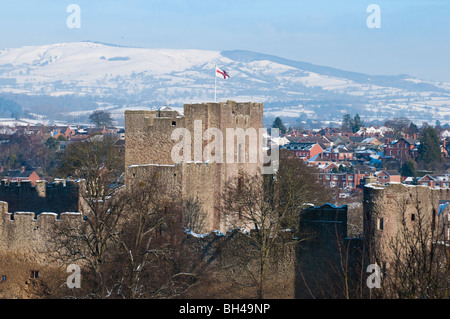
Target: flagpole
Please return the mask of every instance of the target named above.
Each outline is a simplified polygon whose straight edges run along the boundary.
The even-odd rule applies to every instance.
[[[214,73],[214,77],[215,81],[214,86],[214,101],[216,104],[216,89],[217,73],[216,75],[217,70],[217,66],[215,64]]]

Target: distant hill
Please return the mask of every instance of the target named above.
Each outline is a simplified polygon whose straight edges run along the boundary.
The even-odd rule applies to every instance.
[[[106,108],[117,117],[123,116],[123,110],[130,107],[156,108],[165,105],[179,108],[185,103],[212,101],[214,97],[214,66],[218,65],[228,71],[231,76],[228,80],[217,79],[217,96],[219,101],[227,100],[264,102],[266,117],[282,116],[297,121],[319,120],[339,121],[344,113],[358,113],[365,119],[381,119],[404,116],[418,123],[439,119],[442,123],[450,123],[450,83],[424,81],[405,74],[395,76],[373,75],[342,70],[255,52],[239,50],[222,51],[153,49],[126,47],[96,42],[76,42],[6,49],[0,50],[0,96],[17,102],[29,111],[56,117],[80,116],[97,108]]]

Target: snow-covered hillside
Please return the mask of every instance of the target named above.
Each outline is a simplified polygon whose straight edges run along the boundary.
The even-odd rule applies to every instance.
[[[339,120],[344,112],[357,113],[371,119],[404,116],[421,121],[438,119],[442,122],[450,122],[450,83],[424,81],[407,75],[392,76],[370,75],[345,71],[248,51],[228,51],[178,50],[124,47],[92,42],[76,42],[6,49],[0,50],[0,94],[22,94],[41,96],[90,96],[100,104],[107,101],[108,109],[119,116],[125,107],[157,107],[162,105],[179,106],[183,104],[210,101],[214,100],[214,65],[225,68],[232,77],[227,80],[217,79],[217,100],[228,100],[265,102],[266,116],[286,116],[304,120],[309,119]],[[81,108],[70,110],[76,114],[87,111]]]

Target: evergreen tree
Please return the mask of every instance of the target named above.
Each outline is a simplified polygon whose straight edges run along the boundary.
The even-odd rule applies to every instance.
[[[273,123],[272,128],[278,128],[280,133],[283,134],[285,134],[287,130],[282,121],[280,117],[276,117],[276,118]]]
[[[45,142],[44,144],[46,148],[51,149],[49,150],[53,150],[57,148],[57,142],[55,138],[51,137],[49,137]]]
[[[351,115],[347,113],[343,116],[341,128],[343,132],[349,132],[354,133],[359,132],[360,128],[364,126],[364,122],[360,118],[359,114],[356,114],[352,119]]]
[[[418,133],[419,130],[418,129],[417,125],[416,125],[412,122],[411,122],[407,130],[407,134],[411,135],[409,136],[413,136],[413,135]]]
[[[354,133],[358,132],[360,129],[360,128],[364,126],[364,124],[360,117],[358,113],[357,113],[354,118],[353,120],[352,131]]]
[[[344,115],[342,120],[342,124],[341,128],[343,132],[352,132],[353,130],[353,121],[350,115],[348,113]]]
[[[440,163],[442,159],[441,155],[439,138],[436,129],[430,126],[424,128],[420,138],[420,144],[418,148],[418,160],[422,162],[426,165],[433,163]]]
[[[401,175],[405,177],[416,177],[417,175],[417,165],[415,161],[411,159],[410,159],[404,163],[401,169]]]

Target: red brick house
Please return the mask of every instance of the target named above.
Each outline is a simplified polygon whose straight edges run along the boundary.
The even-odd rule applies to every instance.
[[[353,158],[353,152],[344,147],[340,147],[332,149],[323,151],[322,155],[322,159],[336,162],[341,161],[352,160]]]
[[[401,180],[401,175],[399,172],[390,170],[384,170],[376,173],[375,174],[376,180],[377,178],[377,183],[381,184],[386,185],[393,182],[394,183],[401,183],[402,179]]]
[[[428,174],[423,176],[423,177],[419,179],[419,185],[434,188],[450,188],[450,176],[448,175],[434,175]]]
[[[387,144],[384,149],[384,155],[393,157],[393,158],[398,160],[402,163],[406,162],[408,159],[412,158],[414,159],[417,155],[417,149],[416,145],[417,141],[411,138],[403,138]]]
[[[308,160],[317,155],[317,154],[321,154],[323,152],[323,148],[317,143],[291,143],[287,145],[286,144],[285,149],[290,151],[294,153],[294,155],[304,160]]]

